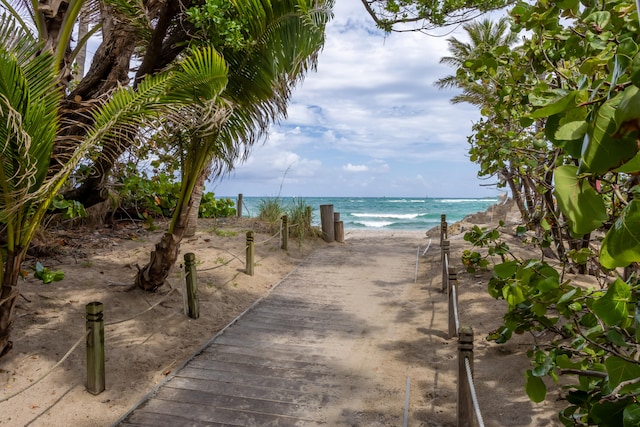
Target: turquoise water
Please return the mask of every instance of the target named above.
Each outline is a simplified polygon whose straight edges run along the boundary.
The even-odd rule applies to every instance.
[[[441,214],[445,214],[450,224],[460,220],[470,214],[486,210],[498,201],[494,198],[459,198],[455,199],[439,198],[396,198],[392,197],[376,198],[362,198],[350,197],[332,198],[310,197],[293,198],[281,197],[281,201],[283,205],[296,203],[301,200],[313,209],[312,221],[314,225],[320,225],[320,205],[330,204],[334,205],[334,212],[339,212],[345,229],[412,230],[428,229],[439,225]],[[244,196],[243,216],[256,217],[259,211],[259,204],[263,197],[248,197]],[[230,198],[236,201],[236,196]]]

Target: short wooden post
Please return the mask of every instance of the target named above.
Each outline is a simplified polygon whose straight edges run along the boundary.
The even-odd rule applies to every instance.
[[[334,223],[335,233],[335,241],[339,243],[343,243],[344,241],[344,225],[343,221],[338,221]]]
[[[87,391],[95,395],[99,394],[105,390],[105,370],[104,337],[103,304],[100,302],[92,302],[86,305],[86,329],[87,333],[86,342],[87,384]]]
[[[340,213],[338,212],[334,212],[334,237],[336,242],[343,243],[344,241],[344,226],[343,221],[340,220]]]
[[[458,345],[458,366],[457,423],[458,427],[473,427],[474,411],[469,382],[466,371],[465,360],[467,358],[473,375],[473,346],[474,334],[472,328],[468,327],[461,327],[458,333],[459,338]]]
[[[189,318],[198,319],[199,317],[199,304],[198,295],[197,276],[195,264],[195,254],[191,253],[187,253],[184,255],[185,267],[186,291],[187,296],[188,314]]]
[[[440,234],[440,243],[441,245],[443,241],[447,239],[447,229],[446,216],[445,214],[441,214]]]
[[[334,216],[333,212],[334,206],[332,205],[320,205],[321,223],[323,239],[329,243],[333,242],[335,240],[334,223]]]
[[[445,240],[442,242],[441,251],[442,273],[442,292],[446,291],[447,287],[448,274],[447,271],[447,265],[449,258],[450,248],[450,244],[449,240]]]
[[[312,218],[312,210],[310,206],[306,206],[305,209],[305,216],[306,228],[307,230],[311,228]]]
[[[282,232],[281,241],[281,249],[286,250],[288,249],[288,245],[289,229],[288,216],[284,214],[281,218],[281,228]]]
[[[254,276],[254,232],[249,230],[246,234],[246,267],[245,271],[247,275]]]
[[[447,288],[448,290],[448,328],[449,338],[456,336],[458,332],[455,319],[456,314],[455,312],[458,305],[457,271],[455,267],[449,267],[448,282]]]
[[[237,204],[237,217],[242,217],[243,198],[243,194],[241,192],[239,195],[238,193]]]

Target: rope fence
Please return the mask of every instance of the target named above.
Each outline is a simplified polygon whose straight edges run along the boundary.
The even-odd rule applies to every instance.
[[[33,381],[27,386],[11,394],[0,399],[0,403],[5,402],[25,392],[42,381],[70,357],[70,356],[84,340],[87,347],[87,390],[93,394],[98,394],[104,391],[104,328],[122,324],[133,320],[149,312],[162,303],[178,289],[172,287],[164,296],[144,310],[126,318],[114,321],[104,322],[103,315],[103,304],[99,302],[92,302],[86,305],[86,331],[57,362],[37,379]],[[233,257],[220,265],[204,269],[195,270],[195,254],[189,253],[185,255],[184,271],[181,263],[181,280],[187,285],[184,297],[185,314],[193,318],[199,318],[196,272],[205,272],[226,266],[234,260],[242,261],[237,255],[230,253]],[[303,225],[299,223],[288,224],[288,218],[285,214],[281,219],[280,229],[275,234],[260,242],[254,242],[253,231],[247,232],[247,240],[246,249],[247,253],[246,266],[247,274],[253,275],[253,251],[255,245],[264,245],[281,236],[281,248],[286,250],[289,231],[293,228]],[[308,225],[310,227],[311,214],[310,210],[306,213]]]
[[[442,291],[447,293],[448,305],[448,332],[449,338],[458,337],[458,387],[457,418],[458,426],[473,426],[484,427],[484,422],[481,412],[473,379],[473,328],[461,326],[458,307],[458,292],[457,269],[450,264],[450,243],[448,239],[448,228],[445,215],[441,215],[440,237],[442,272]]]

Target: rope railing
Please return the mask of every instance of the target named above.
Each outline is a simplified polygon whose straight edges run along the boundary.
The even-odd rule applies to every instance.
[[[447,225],[442,214],[441,235],[442,286],[443,292],[447,291],[448,305],[448,320],[449,338],[458,337],[458,358],[459,362],[458,375],[458,410],[457,417],[459,426],[473,426],[472,412],[475,416],[475,420],[478,427],[485,427],[478,401],[472,372],[473,360],[473,332],[472,328],[461,326],[458,305],[457,274],[456,268],[450,265],[450,243],[447,239]],[[462,378],[466,376],[466,381]]]
[[[29,384],[29,385],[5,397],[0,399],[0,403],[7,401],[25,392],[39,383],[52,373],[57,368],[69,358],[70,356],[82,342],[86,340],[87,336],[92,332],[87,330],[70,348],[57,362],[37,379]],[[161,299],[143,311],[129,317],[120,320],[104,323],[104,326],[112,326],[130,321],[148,312],[166,300],[168,296],[172,294],[177,288],[173,288],[167,293]]]
[[[484,427],[484,422],[479,405],[474,383],[473,378],[470,361],[468,357],[465,357],[464,359],[466,375],[473,405],[477,423],[480,427]]]

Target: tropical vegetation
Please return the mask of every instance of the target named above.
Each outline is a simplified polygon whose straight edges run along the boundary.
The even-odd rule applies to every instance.
[[[455,86],[463,91],[454,101],[470,102],[480,107],[482,115],[469,138],[471,159],[480,165],[480,175],[498,177],[500,186],[509,186],[525,224],[513,231],[525,241],[540,247],[540,256],[534,259],[518,259],[499,238],[504,229],[489,230],[477,228],[467,233],[464,238],[489,251],[487,260],[477,253],[466,253],[463,261],[471,269],[487,267],[489,258],[494,263],[488,293],[508,303],[503,325],[487,337],[501,344],[516,334],[531,332],[537,341],[529,353],[533,367],[525,372],[527,394],[538,403],[546,398],[545,376],[557,382],[561,375],[568,406],[558,416],[564,425],[636,426],[640,424],[640,367],[637,343],[640,339],[640,290],[638,278],[640,256],[639,163],[640,83],[640,26],[635,2],[621,0],[604,2],[570,0],[558,2],[517,2],[510,11],[511,27],[506,29],[503,20],[491,24],[487,20],[466,25],[470,43],[450,38],[452,59],[445,61],[456,68],[456,75],[439,82],[441,86]],[[593,275],[599,285],[588,288],[570,282],[569,273]],[[514,34],[521,39],[514,44]]]

